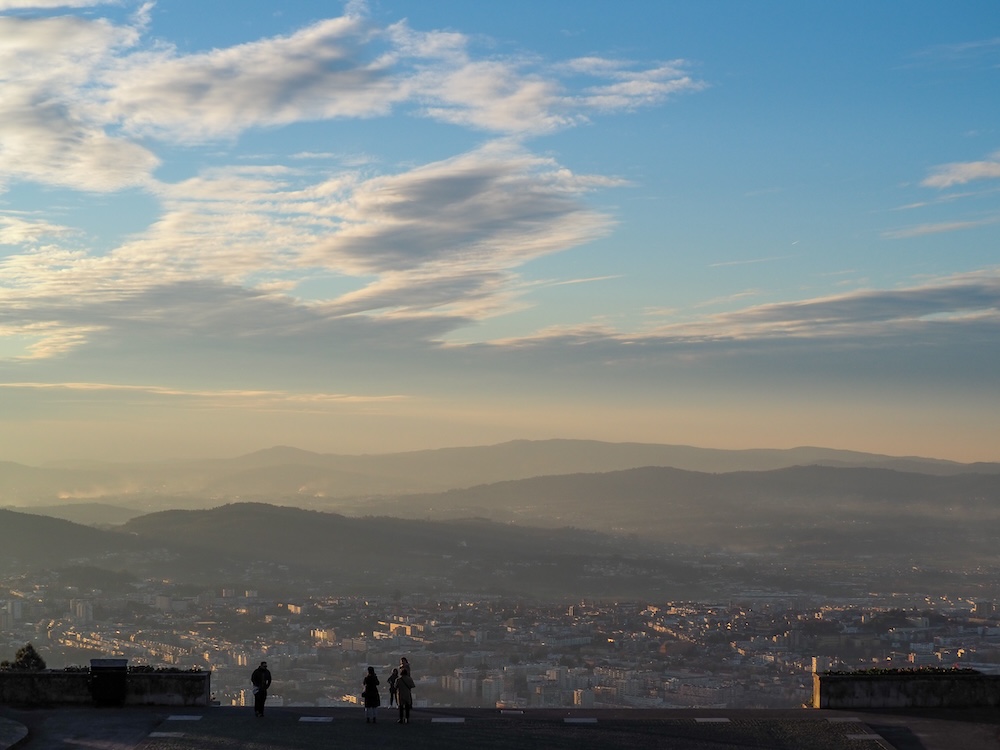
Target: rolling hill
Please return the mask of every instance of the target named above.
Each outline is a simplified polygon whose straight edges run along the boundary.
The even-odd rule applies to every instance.
[[[16,570],[22,567],[54,567],[82,560],[95,561],[102,560],[109,561],[144,549],[143,543],[135,537],[92,528],[61,519],[0,509],[0,563],[4,570]]]
[[[340,513],[246,501],[202,509],[173,509],[134,516],[111,533],[21,512],[3,511],[0,562],[55,565],[71,562],[200,582],[238,581],[300,587],[313,580],[357,590],[365,589],[499,591],[541,595],[703,594],[720,575],[728,583],[784,580],[786,586],[804,590],[852,573],[861,584],[890,588],[913,571],[938,571],[932,575],[987,575],[1000,567],[995,541],[1000,532],[1000,474],[925,474],[880,468],[813,465],[758,471],[710,473],[651,466],[616,471],[542,476],[438,492],[337,501]]]
[[[948,559],[997,556],[993,540],[1000,529],[1000,474],[974,474],[937,476],[884,469],[801,466],[762,472],[702,473],[662,467],[646,467],[615,472],[551,476],[496,483],[465,489],[392,498],[369,499],[356,505],[352,512],[426,518],[482,517],[528,525],[571,526],[713,549],[771,551],[792,549],[839,550],[839,555],[892,551],[903,554],[913,551]]]
[[[693,594],[697,571],[690,565],[656,557],[612,537],[584,531],[522,528],[476,519],[440,522],[385,518],[348,518],[334,514],[255,503],[237,503],[206,510],[165,511],[132,519],[117,531],[105,531],[32,514],[0,510],[0,572],[8,574],[31,570],[60,570],[67,581],[82,570],[86,580],[117,580],[126,572],[141,579],[147,577],[215,587],[239,583],[289,596],[320,586],[328,592],[424,591],[469,591],[564,597],[640,595],[645,591],[665,595]]]

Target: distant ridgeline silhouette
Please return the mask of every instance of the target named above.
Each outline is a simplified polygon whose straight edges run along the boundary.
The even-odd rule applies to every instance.
[[[63,462],[40,468],[0,461],[0,491],[14,504],[49,502],[61,496],[85,499],[143,497],[145,510],[195,506],[185,504],[191,495],[269,499],[278,496],[341,498],[368,495],[438,491],[544,475],[615,471],[654,465],[703,472],[764,471],[799,465],[866,466],[927,474],[1000,473],[1000,464],[967,465],[933,459],[892,457],[858,452],[818,448],[722,450],[686,446],[570,440],[520,441],[488,446],[466,447],[384,454],[352,455],[320,454],[288,447],[273,448],[234,458],[123,464],[92,462]]]

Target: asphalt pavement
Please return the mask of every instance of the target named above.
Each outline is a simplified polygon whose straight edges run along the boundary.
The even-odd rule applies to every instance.
[[[28,750],[79,750],[84,747],[105,750],[237,750],[302,750],[322,747],[380,749],[405,745],[408,750],[495,750],[511,748],[522,750],[633,750],[637,747],[670,748],[676,750],[991,750],[1000,750],[1000,717],[987,710],[950,711],[852,712],[806,709],[776,710],[584,710],[529,709],[520,712],[479,709],[422,709],[414,711],[409,725],[397,724],[395,712],[382,707],[377,724],[366,724],[361,708],[268,707],[265,717],[256,719],[251,708],[216,707],[190,708],[155,706],[113,708],[57,707],[22,709],[0,705],[0,750],[16,746]]]

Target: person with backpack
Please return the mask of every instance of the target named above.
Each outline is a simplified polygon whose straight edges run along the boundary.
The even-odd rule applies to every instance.
[[[397,723],[404,724],[409,724],[410,714],[412,706],[412,691],[415,687],[415,684],[409,673],[409,669],[403,668],[400,672],[399,677],[396,683],[399,718]]]

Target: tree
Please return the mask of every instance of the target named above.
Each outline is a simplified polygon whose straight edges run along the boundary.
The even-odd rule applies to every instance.
[[[34,648],[31,643],[27,643],[16,652],[14,662],[6,661],[0,662],[0,668],[12,670],[27,671],[40,671],[46,669],[46,663]]]

